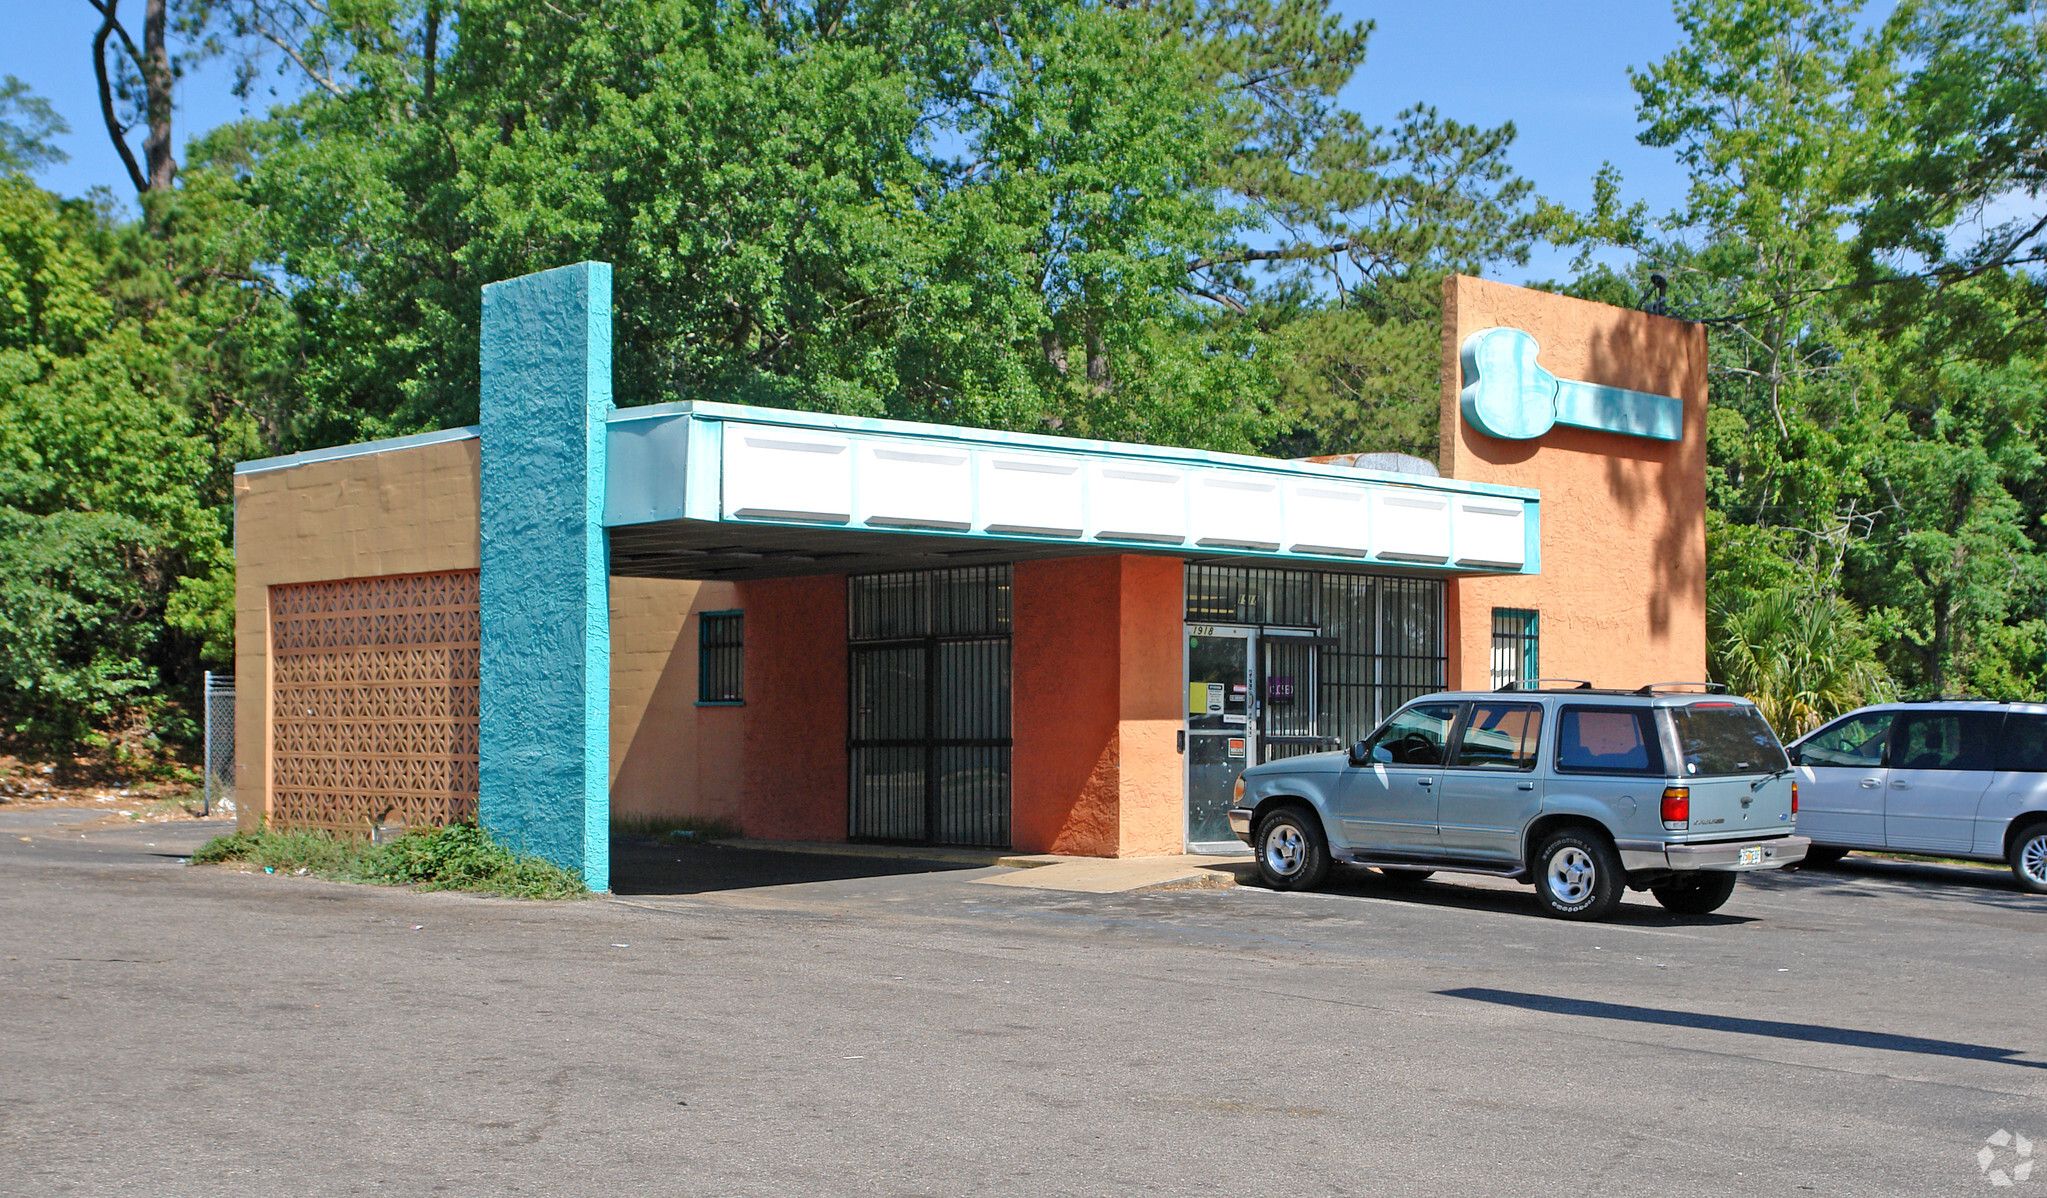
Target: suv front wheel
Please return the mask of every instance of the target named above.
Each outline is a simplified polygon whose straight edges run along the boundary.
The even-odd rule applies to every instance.
[[[1318,817],[1300,808],[1288,806],[1274,810],[1261,820],[1254,838],[1259,872],[1266,885],[1276,890],[1310,890],[1320,883],[1328,871],[1330,860],[1325,838]]]
[[[1620,902],[1625,881],[1617,852],[1603,834],[1581,827],[1566,828],[1548,837],[1535,854],[1534,869],[1537,896],[1546,914],[1561,918],[1589,921],[1602,919],[1610,915]]]

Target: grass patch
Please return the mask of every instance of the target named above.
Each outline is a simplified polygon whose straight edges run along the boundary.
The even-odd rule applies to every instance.
[[[457,890],[529,899],[579,898],[588,893],[581,876],[532,855],[517,853],[495,842],[477,824],[463,823],[406,835],[381,845],[314,832],[242,831],[212,839],[192,855],[191,864],[241,862],[285,872],[303,871],[334,880],[410,887],[422,890]]]
[[[703,842],[740,838],[742,834],[737,826],[727,821],[713,817],[682,816],[613,815],[610,826],[612,835],[617,838],[627,838]]]

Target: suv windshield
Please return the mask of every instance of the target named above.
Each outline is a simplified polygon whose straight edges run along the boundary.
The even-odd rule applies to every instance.
[[[1675,731],[1686,775],[1700,777],[1776,773],[1790,768],[1784,751],[1758,709],[1747,704],[1721,703],[1702,703],[1665,708]]]

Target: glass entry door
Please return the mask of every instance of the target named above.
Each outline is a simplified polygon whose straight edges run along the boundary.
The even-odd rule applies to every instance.
[[[1232,802],[1235,782],[1248,763],[1254,761],[1257,705],[1253,690],[1254,627],[1188,624],[1186,657],[1187,709],[1185,757],[1186,839],[1189,852],[1241,851],[1243,847],[1230,830],[1226,813]]]
[[[1322,735],[1319,702],[1320,649],[1329,640],[1312,630],[1190,624],[1186,629],[1187,716],[1185,753],[1186,845],[1190,852],[1232,853],[1245,851],[1226,822],[1237,778],[1248,765],[1341,746],[1338,740]]]

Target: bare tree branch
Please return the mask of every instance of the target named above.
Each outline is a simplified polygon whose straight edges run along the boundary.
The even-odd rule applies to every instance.
[[[1208,300],[1229,309],[1240,316],[1249,310],[1244,304],[1232,297],[1183,282],[1178,288],[1184,293]]]
[[[1256,262],[1326,257],[1358,248],[1358,243],[1347,240],[1323,246],[1303,246],[1274,250],[1245,250],[1208,259],[1201,259],[1188,263],[1184,269],[1190,273],[1220,265],[1238,265]]]
[[[125,140],[126,128],[119,122],[107,61],[107,43],[111,35],[118,33],[125,48],[132,58],[139,58],[131,38],[120,25],[117,16],[118,0],[88,0],[104,19],[93,41],[93,57],[102,114],[110,137],[139,195],[149,189],[149,182]]]
[[[316,71],[300,53],[299,51],[266,27],[258,26],[257,33],[281,50],[297,65],[308,78],[330,94],[338,98],[345,96],[345,92],[333,83],[329,77]]]

